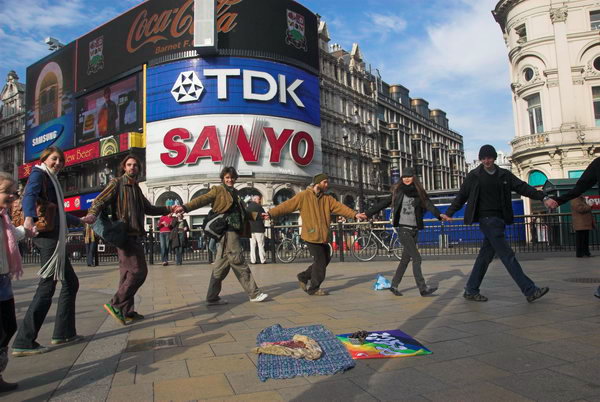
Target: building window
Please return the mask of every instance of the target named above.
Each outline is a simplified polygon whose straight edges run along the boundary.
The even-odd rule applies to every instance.
[[[515,32],[517,35],[517,43],[520,44],[527,42],[527,34],[525,24],[522,24],[515,28]]]
[[[593,66],[595,70],[600,71],[600,57],[596,57],[593,62]]]
[[[524,99],[527,103],[527,107],[529,118],[530,130],[530,134],[540,133],[544,131],[543,124],[540,96],[539,94],[534,94]]]
[[[585,171],[583,170],[575,170],[573,171],[569,171],[568,174],[568,178],[573,179],[579,179],[583,173]]]
[[[591,30],[600,30],[600,10],[595,10],[590,12],[590,26]]]
[[[592,87],[593,104],[594,110],[595,126],[600,127],[600,86]]]
[[[525,81],[529,82],[530,81],[532,80],[534,76],[534,72],[532,68],[528,67],[523,70],[523,74]]]

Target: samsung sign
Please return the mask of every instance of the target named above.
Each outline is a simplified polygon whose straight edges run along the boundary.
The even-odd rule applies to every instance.
[[[46,148],[53,145],[65,150],[73,147],[74,137],[74,128],[73,115],[70,113],[33,128],[29,128],[27,131],[25,145],[25,160],[28,161],[39,158],[40,153]]]
[[[223,57],[199,59],[188,59],[148,69],[147,82],[147,121],[151,122],[193,115],[220,114],[249,114],[282,117],[305,122],[320,127],[319,81],[316,76],[294,67],[279,63],[254,59]]]

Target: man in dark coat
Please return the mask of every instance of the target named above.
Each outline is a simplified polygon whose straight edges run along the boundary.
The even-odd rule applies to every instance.
[[[505,226],[513,223],[514,219],[511,197],[512,191],[524,196],[537,200],[544,200],[546,206],[554,202],[542,192],[535,189],[519,179],[509,171],[498,167],[495,163],[497,156],[496,150],[490,145],[483,145],[479,152],[479,158],[481,165],[469,172],[456,197],[444,215],[450,217],[467,202],[464,220],[466,226],[479,221],[480,229],[484,236],[483,243],[465,288],[464,298],[471,301],[487,302],[488,298],[480,294],[480,285],[493,258],[497,255],[521,290],[529,303],[545,295],[549,291],[548,287],[539,288],[534,283],[524,272],[516,257],[514,252],[505,238]]]

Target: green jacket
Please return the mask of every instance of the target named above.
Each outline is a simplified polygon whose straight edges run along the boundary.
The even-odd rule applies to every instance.
[[[187,213],[207,205],[211,205],[213,211],[218,214],[225,213],[230,209],[233,204],[233,197],[226,189],[224,184],[212,186],[208,193],[202,195],[191,200],[182,206]],[[249,213],[246,209],[244,204],[238,197],[240,210],[242,213],[242,226],[241,237],[250,237],[251,234],[249,221],[256,218],[256,214]]]
[[[293,212],[299,209],[302,220],[302,229],[301,238],[306,241],[312,243],[327,243],[329,236],[329,228],[331,221],[331,214],[340,215],[350,219],[355,218],[356,212],[338,201],[330,195],[322,194],[317,195],[310,186],[307,189],[299,193],[292,198],[277,206],[268,211],[272,217],[285,215]]]

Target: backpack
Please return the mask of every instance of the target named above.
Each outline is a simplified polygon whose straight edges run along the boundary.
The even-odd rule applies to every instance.
[[[228,223],[227,225],[226,214],[223,213],[219,214],[215,212],[211,209],[208,214],[204,221],[202,226],[204,231],[207,236],[214,239],[218,241],[223,237],[227,229]]]

